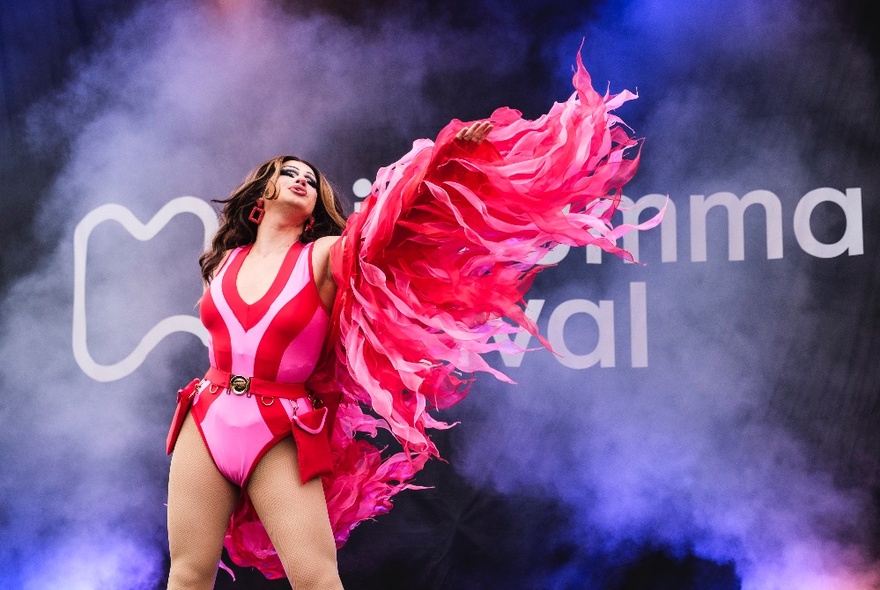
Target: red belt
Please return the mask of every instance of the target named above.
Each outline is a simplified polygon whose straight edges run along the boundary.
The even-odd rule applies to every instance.
[[[208,370],[204,378],[213,385],[229,389],[231,393],[238,395],[257,395],[265,397],[283,398],[292,400],[310,396],[303,383],[284,383],[237,375],[211,367]]]

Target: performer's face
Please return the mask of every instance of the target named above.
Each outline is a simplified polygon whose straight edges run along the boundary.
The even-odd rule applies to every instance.
[[[282,166],[278,180],[279,200],[297,206],[310,215],[314,209],[317,198],[317,176],[312,168],[300,161],[288,160]]]

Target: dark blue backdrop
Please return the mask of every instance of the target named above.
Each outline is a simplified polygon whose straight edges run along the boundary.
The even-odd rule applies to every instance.
[[[75,230],[86,219],[106,219],[107,203],[121,204],[144,224],[169,202],[188,195],[205,201],[225,195],[255,163],[279,153],[300,153],[329,173],[353,207],[357,182],[404,154],[413,138],[432,137],[450,118],[475,119],[507,104],[534,118],[571,93],[570,78],[578,46],[598,88],[638,90],[640,97],[618,113],[646,140],[640,171],[625,193],[634,203],[668,195],[671,203],[662,227],[639,237],[639,266],[579,251],[559,252],[525,299],[560,356],[544,351],[490,360],[519,383],[513,387],[480,377],[469,399],[442,416],[462,424],[436,436],[449,463],[435,462],[420,477],[426,491],[402,493],[390,514],[357,528],[339,558],[346,588],[863,589],[878,585],[879,386],[878,270],[878,9],[867,1],[724,0],[699,7],[684,1],[574,2],[299,2],[43,0],[0,7],[0,172],[2,179],[0,313],[0,450],[5,458],[0,486],[0,587],[25,589],[160,588],[167,568],[164,515],[167,462],[162,447],[176,388],[204,370],[205,349],[184,318],[171,321],[172,335],[147,344],[144,357],[119,366],[154,325],[171,316],[194,316],[203,225],[192,215],[177,215],[149,241],[137,241],[119,222],[101,222],[75,247]],[[221,571],[217,588],[284,588],[240,569],[236,585]]]

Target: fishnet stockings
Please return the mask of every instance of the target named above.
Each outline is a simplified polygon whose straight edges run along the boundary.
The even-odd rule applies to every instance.
[[[168,509],[168,529],[171,564],[167,590],[209,590],[213,588],[226,527],[239,495],[238,488],[229,482],[216,468],[190,414],[186,418],[172,456],[169,480]]]
[[[285,438],[266,453],[257,466],[248,485],[248,495],[277,551],[294,590],[342,590],[336,562],[336,550],[328,515],[326,501],[320,479],[315,478],[303,485],[300,480],[296,451],[292,438]]]
[[[295,446],[291,438],[285,438],[267,452],[256,467],[248,485],[248,494],[279,555],[289,580],[295,590],[342,590],[338,573],[335,547],[320,479],[301,484]],[[168,524],[171,563],[168,590],[212,590],[226,527],[239,495],[239,489],[228,481],[216,468],[192,419],[188,416],[178,438],[172,458],[169,480]]]

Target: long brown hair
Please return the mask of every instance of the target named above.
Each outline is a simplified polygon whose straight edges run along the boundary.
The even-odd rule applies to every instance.
[[[277,183],[283,164],[288,161],[297,161],[309,166],[314,172],[318,183],[316,204],[312,216],[315,222],[309,230],[304,230],[300,238],[300,242],[307,243],[325,236],[340,235],[346,224],[346,217],[341,203],[333,188],[322,173],[312,164],[295,156],[284,155],[272,159],[260,165],[249,173],[242,184],[233,191],[227,199],[212,201],[223,205],[219,229],[213,238],[211,246],[199,259],[203,279],[209,283],[227,251],[237,247],[255,243],[258,226],[248,218],[258,198],[272,200],[278,197]]]

